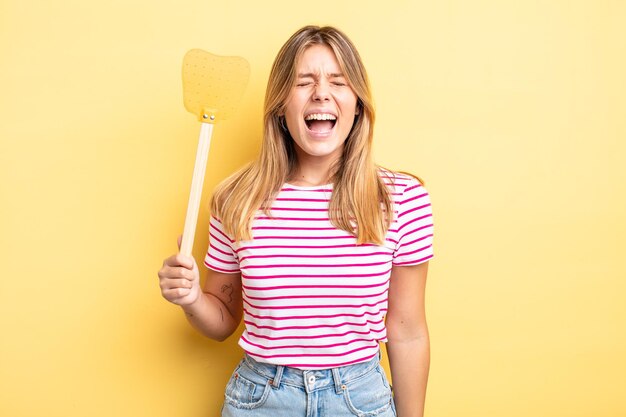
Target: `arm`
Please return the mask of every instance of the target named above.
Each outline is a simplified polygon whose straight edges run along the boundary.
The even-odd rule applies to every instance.
[[[392,270],[389,291],[389,304],[386,319],[387,334],[388,338],[387,347],[394,393],[394,399],[398,417],[423,417],[426,390],[430,360],[430,346],[424,306],[425,285],[428,268],[428,262],[413,266],[394,266]]]
[[[177,253],[166,259],[158,274],[160,281],[161,292],[164,298],[174,304],[181,306],[192,326],[206,336],[216,340],[223,341],[236,330],[241,320],[242,312],[241,277],[240,273],[220,273],[209,269],[203,289],[200,288],[200,283],[198,267],[194,259]]]
[[[202,292],[195,303],[182,306],[187,319],[191,325],[207,337],[220,341],[224,340],[236,330],[242,317],[241,273],[232,274],[220,273],[209,269]]]

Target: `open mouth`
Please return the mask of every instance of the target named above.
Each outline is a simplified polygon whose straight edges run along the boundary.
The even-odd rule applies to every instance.
[[[304,119],[306,126],[310,131],[317,132],[327,132],[331,131],[334,127],[337,121],[337,117],[335,115],[328,113],[315,113],[307,115]]]

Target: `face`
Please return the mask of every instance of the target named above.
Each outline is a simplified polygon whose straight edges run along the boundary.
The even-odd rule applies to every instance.
[[[294,141],[297,154],[300,162],[305,158],[312,158],[332,162],[341,156],[344,143],[353,125],[357,111],[357,96],[349,85],[332,50],[326,45],[313,45],[306,49],[297,63],[296,72],[296,83],[293,87],[287,100],[285,110],[286,125]]]

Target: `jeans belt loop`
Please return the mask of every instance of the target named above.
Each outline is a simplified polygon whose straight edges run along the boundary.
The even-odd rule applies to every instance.
[[[276,368],[276,372],[271,384],[273,388],[278,389],[280,386],[280,384],[282,377],[284,369],[284,365],[277,365]]]
[[[343,391],[343,386],[344,386],[341,380],[341,377],[338,368],[333,368],[331,369],[334,382],[335,388],[337,394],[341,394]]]

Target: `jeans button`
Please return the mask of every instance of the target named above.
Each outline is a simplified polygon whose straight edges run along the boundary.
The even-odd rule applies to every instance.
[[[308,378],[308,381],[310,385],[313,385],[315,383],[316,379],[314,375],[310,375]]]

